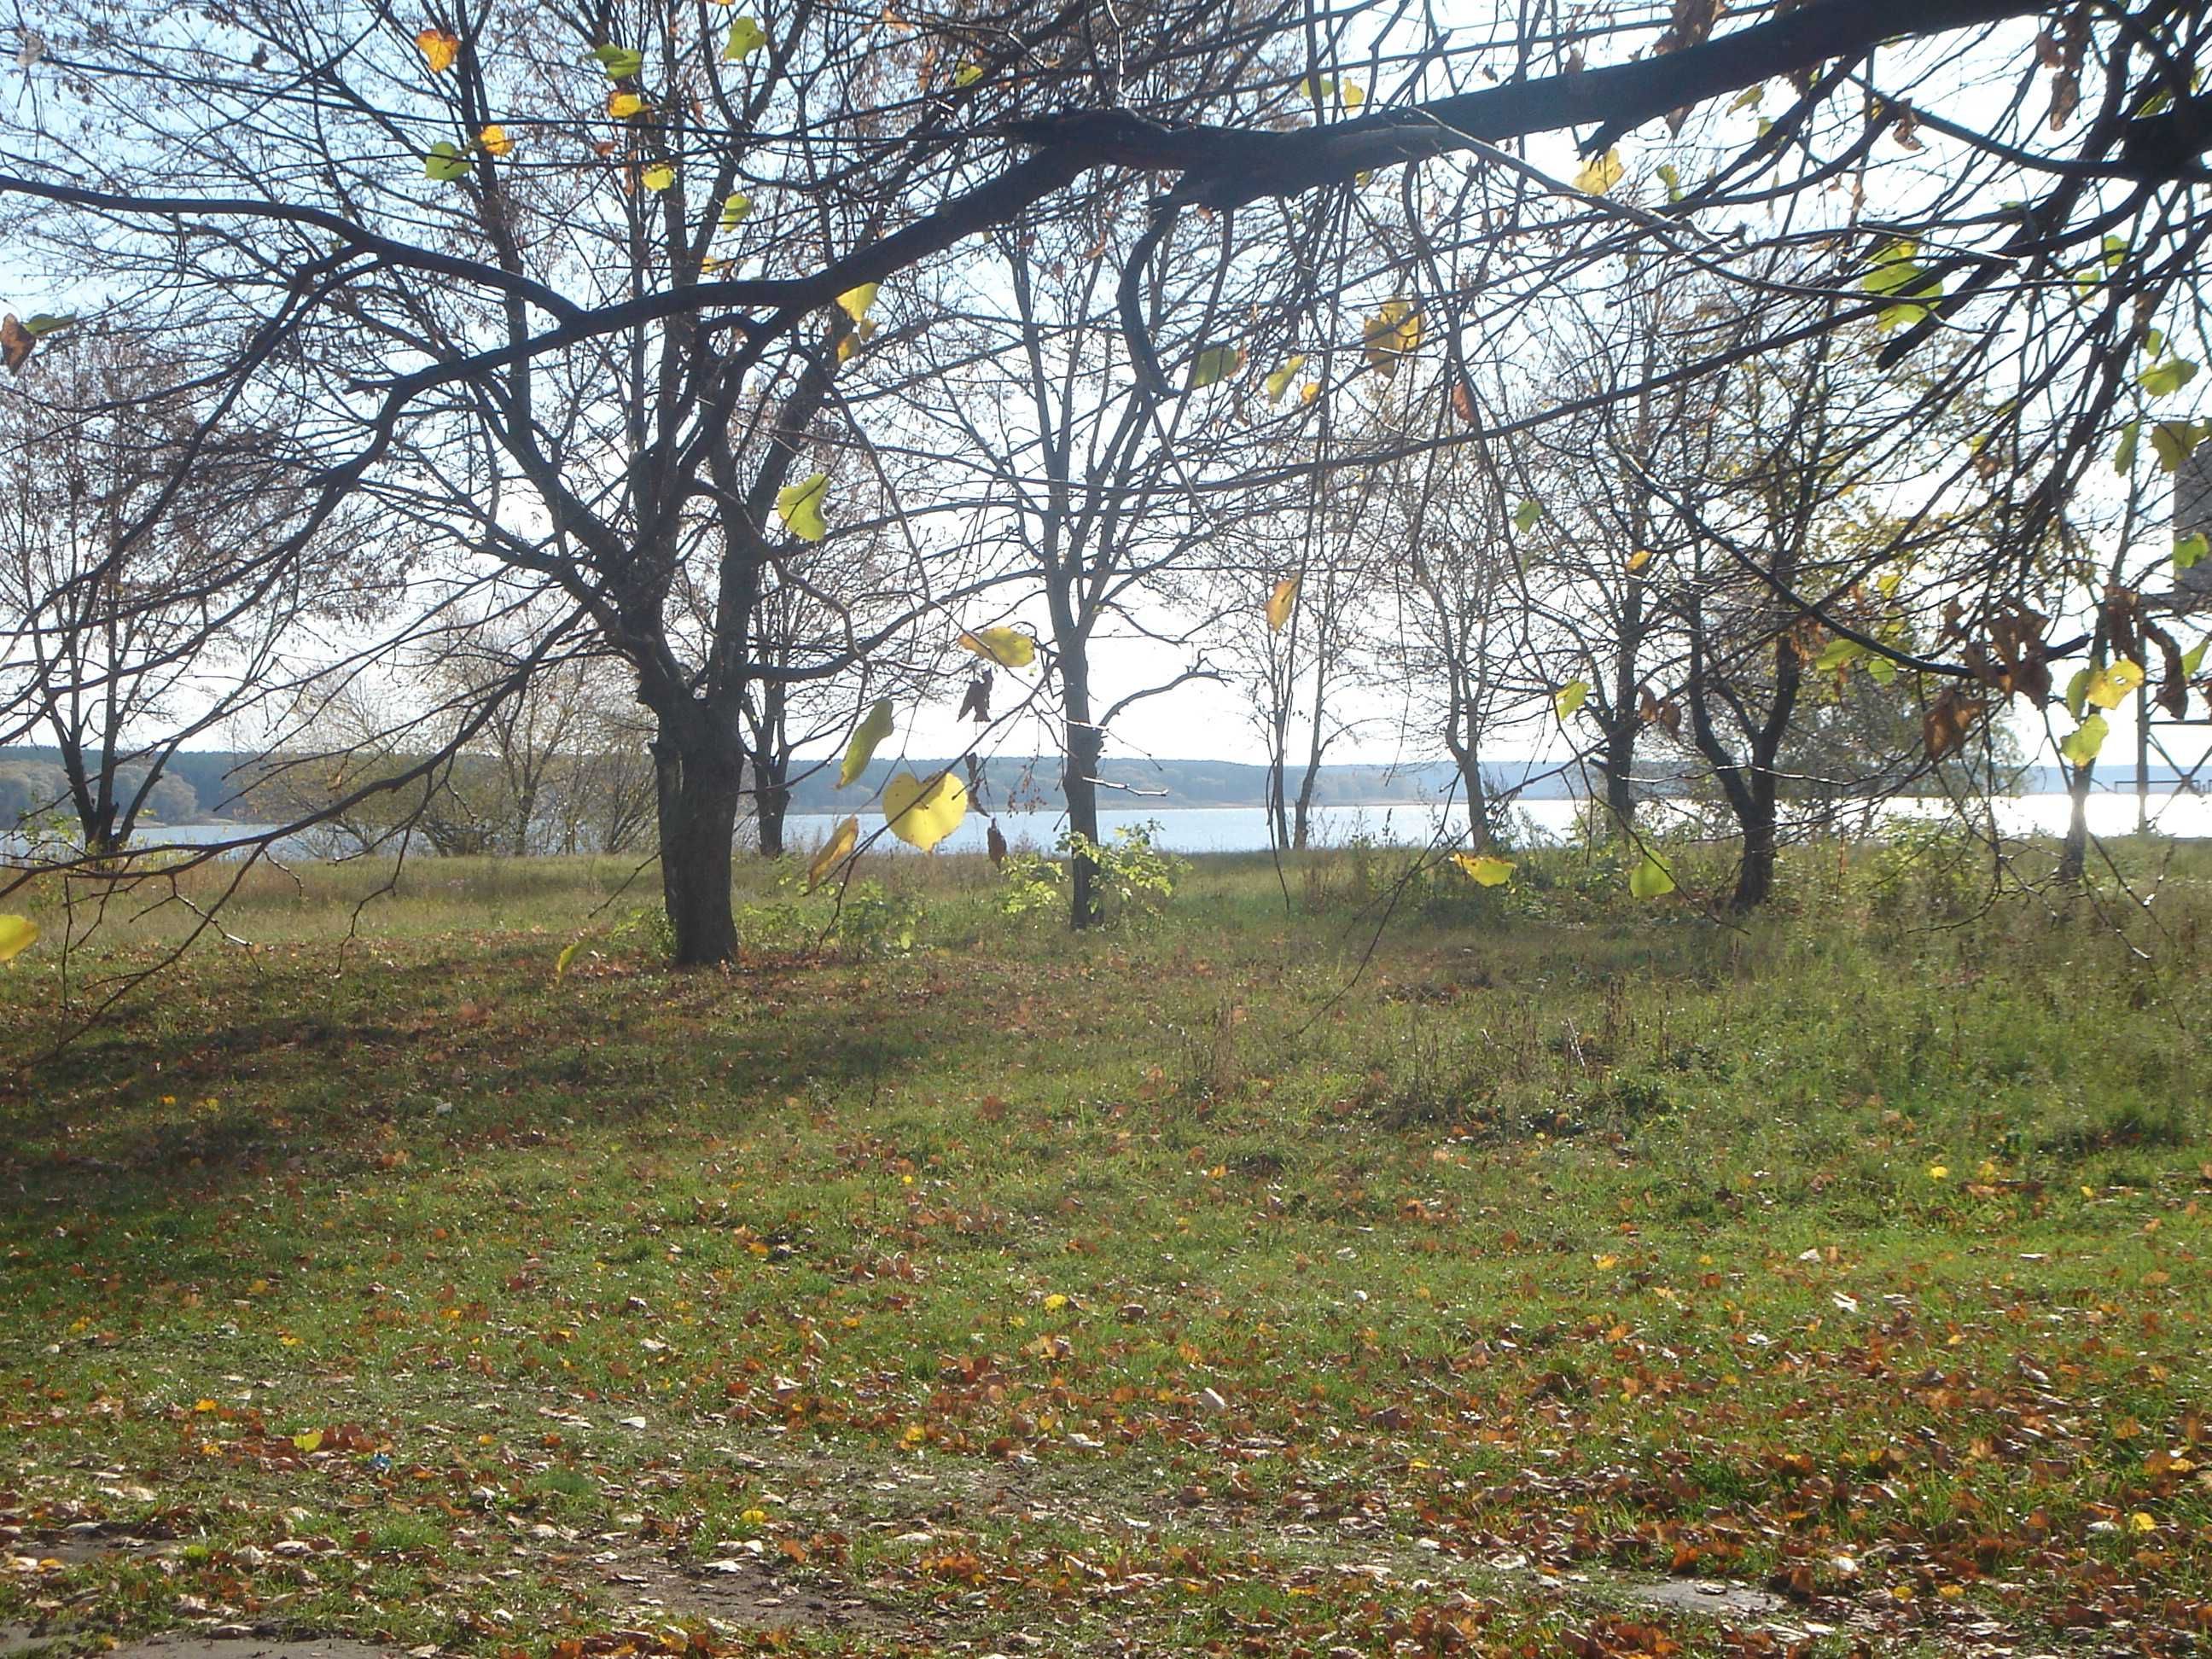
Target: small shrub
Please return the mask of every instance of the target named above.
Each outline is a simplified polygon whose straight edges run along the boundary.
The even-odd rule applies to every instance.
[[[1119,828],[1107,842],[1097,842],[1073,832],[1062,832],[1052,858],[1026,853],[1008,858],[1002,872],[999,907],[1007,915],[1023,915],[1064,904],[1068,860],[1080,854],[1088,856],[1095,866],[1094,886],[1105,921],[1125,921],[1162,912],[1193,866],[1190,861],[1158,848],[1155,840],[1163,827],[1156,821]]]

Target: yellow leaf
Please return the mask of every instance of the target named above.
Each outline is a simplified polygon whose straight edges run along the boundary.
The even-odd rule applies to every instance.
[[[892,733],[894,724],[890,702],[887,698],[878,701],[856,728],[842,762],[836,787],[846,788],[860,777],[878,746]]]
[[[618,119],[626,119],[640,114],[645,108],[645,100],[636,93],[627,91],[615,91],[609,94],[608,110],[611,115]]]
[[[1577,679],[1560,688],[1554,695],[1554,706],[1558,717],[1563,720],[1570,718],[1583,706],[1590,689],[1586,680]]]
[[[1453,854],[1451,861],[1479,884],[1488,888],[1503,884],[1510,880],[1516,865],[1510,860],[1492,855]]]
[[[837,362],[842,363],[849,360],[877,332],[877,325],[872,320],[862,320],[854,329],[838,342],[836,355]]]
[[[2138,1510],[2130,1515],[2130,1526],[2134,1532],[2147,1534],[2157,1530],[2158,1524],[2154,1517],[2148,1512]]]
[[[484,150],[494,156],[504,157],[515,149],[515,142],[507,132],[503,125],[499,124],[487,124],[481,128],[478,137],[478,143]]]
[[[1036,642],[1031,635],[1009,627],[993,627],[973,632],[963,632],[958,642],[975,654],[1008,669],[1018,669],[1028,666],[1035,659]]]
[[[665,191],[672,186],[675,179],[675,172],[672,166],[663,163],[647,167],[641,176],[641,181],[646,187],[656,192]]]
[[[2086,692],[2087,700],[2105,709],[2114,709],[2130,693],[2142,684],[2145,677],[2143,668],[2131,660],[2121,659],[2105,668],[2099,669],[2092,677]]]
[[[1649,549],[1638,549],[1630,554],[1626,567],[1629,573],[1633,574],[1640,571],[1651,561],[1652,554]]]
[[[296,1449],[304,1453],[312,1453],[319,1449],[325,1438],[320,1430],[312,1430],[293,1436],[293,1443]]]
[[[450,70],[457,59],[460,44],[459,38],[450,31],[433,27],[418,31],[416,41],[432,74],[443,74]]]
[[[1301,399],[1303,403],[1310,404],[1318,395],[1321,390],[1320,384],[1316,381],[1308,381],[1301,388]]]
[[[811,892],[821,884],[856,845],[859,831],[857,816],[848,816],[836,828],[810,864],[805,890]]]
[[[582,942],[580,938],[572,941],[562,950],[556,959],[556,978],[564,976]]]
[[[11,962],[40,938],[40,926],[28,918],[19,915],[0,915],[0,963]]]
[[[927,785],[909,773],[900,773],[890,780],[884,792],[884,811],[892,832],[909,844],[927,852],[957,829],[967,813],[967,791],[957,777],[947,772]]]
[[[1394,299],[1387,302],[1366,321],[1363,333],[1364,354],[1370,368],[1388,378],[1395,374],[1400,359],[1418,349],[1422,337],[1422,321],[1419,312],[1405,299]]]
[[[1576,189],[1592,195],[1604,195],[1624,177],[1625,168],[1616,147],[1587,161],[1576,175],[1573,182]]]
[[[779,489],[775,507],[781,520],[793,534],[807,541],[820,541],[826,533],[826,524],[822,511],[829,480],[826,472],[817,472],[801,482]]]
[[[872,282],[859,285],[837,295],[836,303],[857,324],[864,322],[878,293],[879,283]]]
[[[959,64],[953,76],[953,84],[956,88],[967,87],[982,77],[985,71],[981,66],[970,61]]]
[[[1306,354],[1295,354],[1287,358],[1266,378],[1265,392],[1267,401],[1272,404],[1279,401],[1298,371],[1307,361]]]
[[[1285,626],[1294,609],[1300,578],[1295,574],[1279,580],[1273,590],[1265,607],[1265,617],[1271,631],[1279,632]]]
[[[1643,900],[1662,896],[1674,890],[1676,884],[1669,870],[1655,857],[1647,854],[1641,864],[1631,875],[1629,884],[1632,895]]]
[[[1948,1179],[1950,1172],[1946,1165],[1940,1164],[1929,1165],[1927,1172],[1929,1178],[1933,1181],[1941,1182]]]
[[[1064,1293],[1052,1293],[1044,1298],[1042,1304],[1044,1310],[1049,1312],[1056,1312],[1065,1308],[1068,1302],[1068,1298]]]

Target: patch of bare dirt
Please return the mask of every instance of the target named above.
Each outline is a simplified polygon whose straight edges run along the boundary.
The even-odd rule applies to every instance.
[[[859,1594],[840,1587],[796,1582],[780,1576],[763,1559],[741,1553],[695,1567],[677,1565],[657,1557],[623,1554],[601,1562],[603,1581],[632,1618],[683,1623],[696,1620],[750,1630],[802,1628],[879,1630],[895,1628],[897,1621]]]

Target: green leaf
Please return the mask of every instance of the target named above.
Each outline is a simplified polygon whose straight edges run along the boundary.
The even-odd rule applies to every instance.
[[[56,314],[35,313],[21,322],[25,331],[35,338],[72,326],[77,320],[77,313]]]
[[[963,62],[957,68],[952,79],[952,85],[957,88],[963,88],[974,83],[983,77],[986,70],[981,65],[972,62]]]
[[[2212,647],[2212,635],[2204,640],[2201,641],[2182,657],[2181,661],[2185,674],[2193,676],[2198,672],[2206,657],[2208,647]]]
[[[1679,170],[1673,163],[1663,163],[1656,170],[1656,175],[1666,188],[1669,204],[1679,203],[1684,197]]]
[[[1877,684],[1887,688],[1893,683],[1899,672],[1899,665],[1892,658],[1877,653],[1869,653],[1866,659],[1865,665],[1866,671]]]
[[[642,73],[644,60],[641,52],[603,44],[592,49],[587,57],[598,60],[609,81],[618,81],[637,77]]]
[[[424,175],[434,181],[444,183],[456,181],[469,173],[473,164],[471,160],[452,141],[441,141],[433,145],[424,161]]]
[[[2136,459],[2141,425],[2140,420],[2130,420],[2121,428],[2120,441],[2115,450],[2113,465],[2116,472],[2124,476],[2130,471]]]
[[[782,521],[793,534],[807,541],[820,541],[826,533],[826,525],[822,511],[829,480],[827,472],[817,472],[801,482],[780,489],[776,501],[776,510]]]
[[[1875,256],[1875,262],[1861,281],[1865,292],[1879,296],[1906,295],[1933,299],[1941,295],[1942,285],[1916,260],[1917,244],[1908,240],[1897,240],[1885,245]]]
[[[2177,570],[2185,571],[2191,569],[2212,550],[2212,542],[2203,532],[2194,532],[2175,542],[2173,552],[2173,562]]]
[[[890,701],[885,697],[876,702],[853,733],[842,763],[836,786],[841,790],[860,779],[878,746],[890,735],[895,726]]]
[[[1213,385],[1234,374],[1243,364],[1244,354],[1241,349],[1229,346],[1218,346],[1201,350],[1194,357],[1188,386],[1194,390]]]
[[[768,37],[757,19],[750,15],[737,17],[732,23],[721,56],[726,62],[743,62],[767,44]]]
[[[2159,422],[2152,429],[2152,446],[2163,471],[2169,474],[2176,472],[2182,463],[2204,439],[2208,428],[2198,423],[2187,421],[2166,421]]]
[[[2059,744],[2061,755],[2075,768],[2087,765],[2096,758],[2109,732],[2109,724],[2102,714],[2090,715]]]
[[[1728,112],[1731,113],[1758,107],[1763,100],[1765,85],[1762,82],[1743,88],[1728,106]]]
[[[2197,374],[2199,367],[2194,361],[2173,356],[2146,366],[2137,375],[2138,382],[2148,396],[2157,397],[2170,395],[2185,386]]]
[[[1512,522],[1516,530],[1522,533],[1528,532],[1543,516],[1544,509],[1540,503],[1534,501],[1523,501],[1515,507],[1512,516]]]
[[[1583,708],[1591,690],[1587,681],[1578,678],[1562,687],[1555,693],[1553,702],[1557,716],[1563,720],[1569,719]]]
[[[1816,672],[1833,672],[1843,669],[1868,653],[1866,648],[1855,640],[1840,635],[1831,640],[1816,659],[1814,665]]]
[[[743,191],[734,191],[726,198],[719,221],[720,229],[727,230],[736,228],[752,211],[753,204],[750,198]]]
[[[561,951],[556,958],[556,979],[564,975],[583,941],[580,937],[572,940]]]
[[[2064,694],[2064,702],[2070,716],[2078,722],[2083,719],[2087,704],[2087,694],[2094,676],[2094,670],[2085,666],[2075,672],[2070,678]]]
[[[1268,374],[1264,384],[1267,401],[1272,404],[1279,401],[1294,378],[1307,361],[1307,355],[1303,353],[1291,355]]]
[[[1675,890],[1676,883],[1669,870],[1655,856],[1647,853],[1642,862],[1630,875],[1629,884],[1631,894],[1637,898],[1647,900],[1662,896]]]

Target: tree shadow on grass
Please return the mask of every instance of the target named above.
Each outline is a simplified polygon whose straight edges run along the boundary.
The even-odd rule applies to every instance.
[[[257,999],[258,1016],[194,1029],[169,1012],[101,1030],[0,1095],[0,1187],[16,1194],[0,1233],[49,1229],[57,1213],[173,1237],[183,1212],[200,1212],[210,1226],[270,1181],[306,1188],[449,1169],[515,1147],[557,1143],[617,1125],[739,1134],[801,1092],[811,1098],[867,1097],[926,1062],[933,1049],[926,1023],[894,1019],[854,993],[837,969],[778,963],[717,975],[630,972],[551,980],[534,954],[523,973],[506,961],[461,956],[359,969],[337,994],[305,975],[218,986],[198,1006],[212,1010]]]

